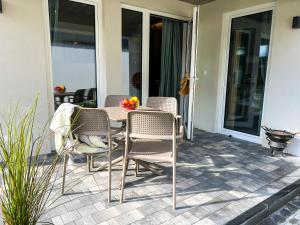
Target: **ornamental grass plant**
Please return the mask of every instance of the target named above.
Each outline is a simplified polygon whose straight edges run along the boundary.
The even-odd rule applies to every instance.
[[[3,121],[0,125],[0,151],[1,163],[0,170],[2,178],[1,191],[1,205],[3,220],[6,225],[36,225],[45,211],[46,207],[49,202],[56,178],[55,173],[57,164],[60,160],[60,155],[56,155],[50,159],[42,158],[43,151],[49,142],[48,123],[39,131],[35,126],[35,120],[37,116],[38,98],[36,98],[34,102],[29,108],[24,111],[17,106],[9,112],[8,118]]]

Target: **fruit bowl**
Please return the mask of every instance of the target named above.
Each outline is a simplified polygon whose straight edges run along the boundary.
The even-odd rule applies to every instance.
[[[133,97],[129,99],[123,99],[120,104],[121,107],[127,110],[135,110],[139,105],[139,100],[138,98],[134,96],[135,97]]]

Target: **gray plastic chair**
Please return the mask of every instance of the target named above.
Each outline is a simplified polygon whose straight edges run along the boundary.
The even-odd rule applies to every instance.
[[[167,162],[172,163],[173,169],[173,208],[176,209],[176,160],[177,156],[176,145],[176,124],[174,115],[172,113],[153,111],[129,111],[126,128],[126,142],[125,153],[123,163],[123,170],[121,188],[121,195],[120,202],[123,202],[124,189],[128,163],[130,159],[137,161],[141,160],[144,161]]]
[[[108,95],[105,100],[104,107],[116,107],[120,106],[121,101],[125,98],[129,99],[131,97],[127,95]],[[119,132],[118,139],[119,137],[119,141],[120,140],[124,139],[124,133],[123,133],[125,130],[125,123],[121,123],[116,122],[112,123],[111,130],[112,128],[113,132]]]
[[[101,109],[84,108],[80,108],[75,110],[72,117],[72,132],[70,132],[69,138],[71,146],[68,150],[64,152],[64,162],[63,175],[62,190],[62,194],[64,194],[65,179],[67,166],[67,162],[71,154],[79,154],[87,156],[88,168],[90,172],[93,165],[93,156],[98,155],[105,152],[108,159],[108,203],[111,199],[111,154],[113,149],[112,142],[112,135],[110,127],[110,122],[107,114],[105,110]],[[77,141],[77,137],[80,135],[95,136],[102,136],[107,138],[108,144],[108,148],[102,148],[92,147],[86,144]]]
[[[178,143],[179,144],[181,144],[183,142],[184,130],[182,123],[182,118],[179,114],[178,116],[178,108],[177,99],[173,97],[149,97],[147,100],[146,106],[152,108],[160,110],[166,112],[172,113],[176,118],[176,135]]]
[[[104,107],[113,107],[120,106],[121,101],[125,98],[129,99],[131,97],[127,95],[108,95],[105,100]]]

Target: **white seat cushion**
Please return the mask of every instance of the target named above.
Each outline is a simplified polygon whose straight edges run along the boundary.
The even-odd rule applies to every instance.
[[[81,154],[98,154],[108,152],[108,148],[104,148],[90,147],[89,145],[81,143],[81,144],[76,145],[74,148],[74,153]]]

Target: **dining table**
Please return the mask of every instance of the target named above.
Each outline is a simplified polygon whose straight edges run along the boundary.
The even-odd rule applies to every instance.
[[[115,106],[117,107],[105,107],[103,108],[107,113],[110,120],[114,122],[119,122],[126,123],[127,117],[129,110],[125,109],[124,108],[120,106]],[[161,171],[160,170],[161,168],[157,165],[153,163],[148,162],[139,160],[138,164],[149,170],[153,173],[157,175],[162,175]],[[136,110],[143,111],[158,111],[158,109],[142,106],[140,106],[136,108]],[[112,160],[111,164],[112,166],[123,161],[123,156],[121,156],[117,158],[113,160]],[[98,170],[103,170],[107,168],[108,167],[108,163],[106,163],[99,167],[98,166]]]
[[[116,106],[118,107],[104,107],[103,109],[107,112],[108,116],[111,121],[120,122],[126,122],[127,118],[127,113],[130,111],[120,106]],[[148,107],[143,106],[139,106],[135,109],[141,111],[156,111],[159,109],[155,109]]]

